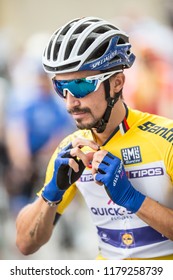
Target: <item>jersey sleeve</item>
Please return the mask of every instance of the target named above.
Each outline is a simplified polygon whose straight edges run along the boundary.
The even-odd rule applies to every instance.
[[[167,166],[167,172],[169,175],[172,181],[173,184],[173,147],[171,144],[170,147],[168,150],[166,158]]]

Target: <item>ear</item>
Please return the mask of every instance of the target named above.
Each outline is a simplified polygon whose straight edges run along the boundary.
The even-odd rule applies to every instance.
[[[122,73],[120,73],[115,75],[111,78],[110,83],[111,89],[111,93],[115,94],[116,93],[120,91],[123,87],[125,82],[125,75]]]

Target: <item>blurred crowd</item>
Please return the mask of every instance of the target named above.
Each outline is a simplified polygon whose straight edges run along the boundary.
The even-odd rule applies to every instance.
[[[19,259],[23,257],[15,249],[15,217],[20,209],[35,198],[35,194],[43,185],[46,168],[50,157],[58,143],[68,134],[76,129],[71,117],[66,112],[63,101],[57,97],[52,88],[50,77],[42,70],[41,59],[42,49],[47,41],[49,34],[34,34],[19,51],[14,51],[12,46],[4,32],[0,30],[0,220],[0,259]],[[120,18],[119,24],[130,36],[130,40],[137,58],[133,67],[126,71],[126,83],[124,89],[124,99],[130,107],[173,118],[173,28],[171,20],[169,25],[165,25],[150,18],[136,19]],[[52,258],[66,259],[85,258],[93,258],[96,251],[96,242],[94,229],[89,225],[91,221],[82,199],[79,194],[68,210],[64,218],[57,227],[51,241],[39,253],[29,257],[41,259]]]
[[[10,81],[4,78],[8,88],[8,92],[4,92],[4,99],[5,104],[3,108],[3,116],[1,149],[3,154],[3,170],[2,179],[9,198],[9,203],[10,211],[15,215],[25,205],[32,199],[32,193],[37,191],[35,189],[39,185],[45,170],[45,165],[59,142],[71,129],[72,124],[70,119],[65,112],[63,105],[59,103],[53,94],[49,77],[44,72],[42,68],[40,56],[41,50],[45,43],[46,35],[39,34],[32,37],[27,43],[24,49],[15,60],[9,62],[13,64],[13,67],[9,67],[9,73]]]

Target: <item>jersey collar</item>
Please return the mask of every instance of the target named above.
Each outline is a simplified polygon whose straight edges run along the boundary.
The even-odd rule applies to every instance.
[[[108,138],[104,143],[102,146],[106,145],[113,136],[119,131],[120,131],[121,135],[123,135],[130,129],[130,125],[129,127],[127,120],[128,114],[128,108],[126,104],[124,103],[125,108],[126,112],[125,116],[123,120],[119,125],[120,126],[117,126]]]

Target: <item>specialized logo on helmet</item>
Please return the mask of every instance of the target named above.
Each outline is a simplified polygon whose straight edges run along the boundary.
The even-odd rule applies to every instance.
[[[110,53],[103,58],[99,60],[92,64],[91,65],[91,69],[93,70],[98,67],[102,65],[107,61],[109,62],[114,56],[115,58],[116,53],[117,55],[117,50],[115,50],[115,51]]]
[[[134,54],[130,52],[131,45],[129,43],[127,38],[125,42],[119,43],[119,38],[120,40],[121,35],[118,34],[113,37],[110,39],[109,37],[109,44],[106,51],[105,52],[101,57],[97,58],[97,59],[93,57],[93,61],[89,60],[88,62],[87,59],[86,59],[84,64],[80,66],[80,70],[101,70],[108,69],[114,67],[120,66],[120,69],[127,68],[131,67],[135,59],[135,58]],[[98,49],[98,46],[95,46],[95,50]]]

